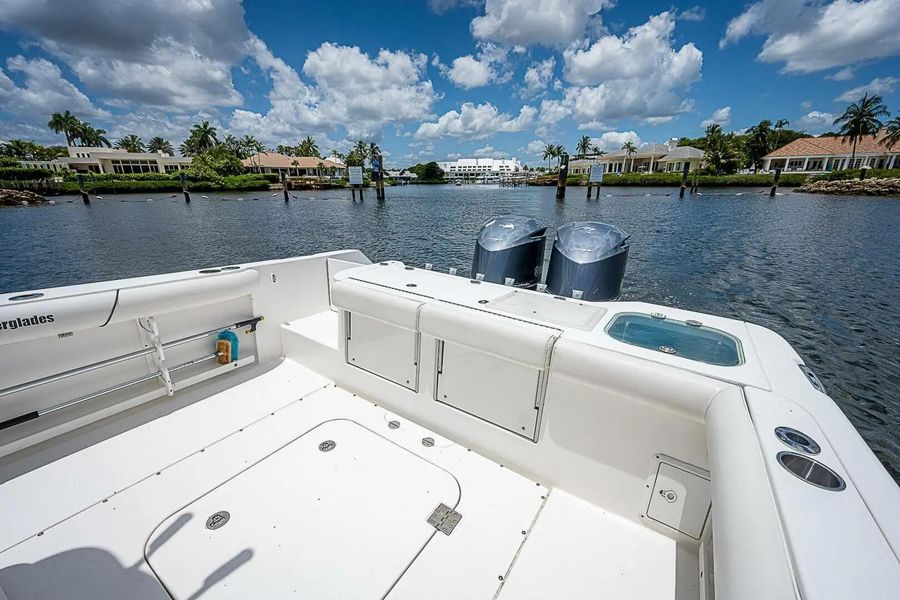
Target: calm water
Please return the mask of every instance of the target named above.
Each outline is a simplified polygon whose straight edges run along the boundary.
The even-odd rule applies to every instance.
[[[497,189],[485,186],[388,188],[388,202],[378,205],[370,189],[364,203],[352,203],[345,192],[302,192],[288,206],[268,193],[248,193],[238,202],[233,194],[213,194],[205,201],[196,193],[190,206],[162,194],[119,196],[94,201],[90,207],[58,197],[56,206],[0,208],[0,291],[8,292],[300,255],[328,250],[358,248],[374,260],[392,258],[419,265],[427,261],[444,268],[454,265],[467,274],[476,230],[491,216],[511,212],[533,216],[550,226],[550,237],[557,225],[576,220],[598,220],[615,224],[632,234],[630,257],[623,287],[623,299],[641,300],[743,319],[774,329],[787,338],[812,368],[897,480],[900,473],[900,199],[846,198],[788,194],[772,200],[755,190],[707,190],[702,196],[680,202],[670,189],[649,190],[604,188],[612,196],[586,202],[584,188],[571,188],[565,204],[554,202],[552,188]]]

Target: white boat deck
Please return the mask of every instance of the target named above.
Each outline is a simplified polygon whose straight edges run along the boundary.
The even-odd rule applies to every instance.
[[[0,589],[8,598],[89,599],[121,597],[125,589],[130,599],[287,597],[322,598],[650,598],[698,598],[696,553],[681,551],[676,541],[534,481],[342,389],[299,364],[286,360],[273,368],[255,367],[261,374],[155,419],[105,438],[96,434],[103,426],[71,434],[67,444],[82,449],[0,484]],[[441,502],[463,515],[450,536],[439,532],[425,521]],[[4,472],[21,472],[42,450],[7,461]],[[231,519],[218,530],[207,529],[207,518],[217,511],[228,511]],[[322,452],[318,444],[334,440],[334,450]]]

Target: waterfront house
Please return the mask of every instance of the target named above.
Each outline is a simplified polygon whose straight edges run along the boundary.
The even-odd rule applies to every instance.
[[[416,181],[418,178],[417,174],[407,170],[387,170],[385,173],[386,178],[391,179],[398,183],[405,184]]]
[[[658,171],[679,173],[683,172],[684,167],[688,166],[689,172],[693,172],[703,166],[705,155],[704,151],[690,146],[678,146],[673,149],[665,156],[658,160]]]
[[[191,165],[191,157],[174,157],[164,153],[150,152],[134,153],[119,149],[100,147],[67,147],[68,156],[59,157],[49,161],[20,161],[23,167],[46,169],[57,172],[70,170],[82,173],[117,174],[146,173],[173,173]]]
[[[569,173],[575,175],[588,174],[592,165],[603,165],[605,173],[614,173],[619,174],[627,172],[649,173],[658,172],[681,172],[687,163],[691,172],[702,167],[705,155],[703,151],[689,146],[677,146],[677,140],[673,139],[664,144],[654,143],[642,144],[637,151],[629,156],[623,149],[599,156],[588,156],[584,158],[572,160],[569,164]]]
[[[456,179],[486,181],[495,181],[511,175],[521,173],[523,169],[521,163],[514,157],[510,159],[478,158],[461,158],[454,161],[439,161],[438,165],[444,172],[446,178],[451,181]]]
[[[853,153],[853,145],[851,141],[843,141],[841,137],[799,138],[777,149],[763,157],[763,169],[767,171],[779,168],[787,172],[816,173],[845,169],[855,169],[864,166],[881,169],[900,168],[900,144],[889,150],[884,143],[884,133],[879,133],[877,137],[865,136],[857,142],[855,157],[851,160]]]
[[[346,166],[338,160],[332,157],[327,158],[290,156],[272,152],[261,152],[240,161],[249,172],[284,174],[288,177],[346,177]]]

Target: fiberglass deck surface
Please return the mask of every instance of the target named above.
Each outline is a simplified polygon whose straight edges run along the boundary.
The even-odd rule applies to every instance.
[[[0,530],[0,587],[9,599],[87,599],[246,598],[251,588],[255,597],[373,598],[676,598],[676,543],[525,477],[342,389],[296,363],[286,361],[266,373],[182,409],[108,439],[0,485],[3,526]],[[463,518],[449,537],[429,527],[426,514],[440,503],[454,503]],[[206,530],[207,512],[231,509],[231,520],[219,530]],[[339,446],[326,454],[317,450],[323,434]]]

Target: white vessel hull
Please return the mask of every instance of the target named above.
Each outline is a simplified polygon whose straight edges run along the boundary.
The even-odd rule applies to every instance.
[[[37,298],[0,298],[0,515],[0,598],[402,598],[724,598],[900,598],[900,490],[834,402],[812,384],[793,349],[777,334],[752,324],[648,304],[580,302],[405,266],[396,262],[372,264],[358,251],[345,251],[217,269],[43,290]],[[699,359],[678,347],[644,345],[616,333],[618,318],[653,315],[660,322],[734,341],[738,358],[730,365]],[[238,333],[238,360],[216,361],[216,333],[229,326]],[[782,426],[799,431],[817,448],[775,435]]]

